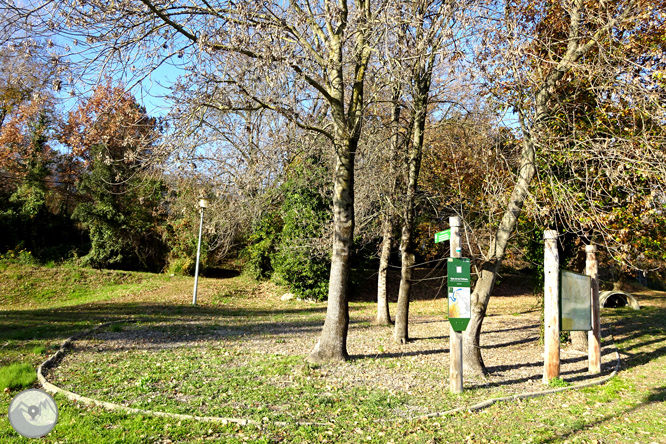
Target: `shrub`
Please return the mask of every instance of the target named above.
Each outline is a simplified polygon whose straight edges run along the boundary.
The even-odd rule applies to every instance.
[[[288,286],[290,290],[301,297],[322,300],[327,297],[330,265],[330,246],[325,232],[331,221],[330,198],[322,190],[329,189],[325,178],[328,170],[313,158],[302,162],[289,171],[288,178],[276,191],[281,197],[281,202],[273,210],[266,212],[249,237],[247,247],[242,251],[246,261],[245,272],[256,278],[271,278],[279,284]]]
[[[549,386],[554,388],[567,387],[571,385],[570,383],[558,377],[554,377],[556,378],[552,378],[549,382]]]
[[[242,255],[246,260],[244,272],[256,279],[267,278],[271,276],[273,272],[273,268],[271,262],[271,258],[275,253],[276,247],[279,241],[279,234],[282,230],[283,226],[283,221],[277,211],[273,211],[264,215],[248,239],[249,245],[243,250]]]
[[[321,241],[325,226],[330,222],[330,212],[323,196],[314,189],[307,187],[295,187],[286,196],[281,208],[283,225],[279,238],[279,243],[271,260],[271,265],[275,273],[276,283],[289,285],[293,292],[303,297],[321,300],[327,297],[330,262],[327,243]]]
[[[6,253],[0,255],[0,259],[5,261],[25,265],[38,265],[39,261],[34,257],[30,251],[23,249],[15,248],[17,249],[7,251]]]

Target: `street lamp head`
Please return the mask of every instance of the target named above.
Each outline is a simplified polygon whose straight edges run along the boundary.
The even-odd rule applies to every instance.
[[[205,196],[200,196],[198,199],[198,204],[202,209],[208,207],[210,203],[210,198],[209,198]]]

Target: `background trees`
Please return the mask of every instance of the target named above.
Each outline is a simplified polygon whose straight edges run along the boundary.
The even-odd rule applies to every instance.
[[[6,45],[0,49],[0,226],[3,233],[2,249],[24,248],[45,259],[51,259],[67,252],[76,237],[63,204],[67,200],[59,172],[61,159],[53,144],[60,117],[56,108],[56,97],[51,85],[59,83],[57,68],[46,62],[39,48],[29,43],[22,45]]]
[[[89,100],[83,101],[76,110],[71,113],[66,121],[61,139],[71,150],[71,155],[78,159],[79,175],[77,186],[81,200],[73,213],[73,218],[82,222],[89,233],[92,246],[90,251],[84,258],[85,263],[98,267],[144,268],[158,271],[163,268],[164,246],[159,232],[165,216],[163,204],[165,187],[160,180],[152,179],[145,169],[140,169],[155,143],[158,135],[157,121],[147,116],[144,108],[120,86],[113,86],[108,83],[98,87]]]

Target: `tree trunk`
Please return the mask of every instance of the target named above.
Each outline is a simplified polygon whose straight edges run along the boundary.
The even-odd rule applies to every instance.
[[[410,154],[410,166],[409,177],[407,187],[407,199],[403,223],[400,248],[401,254],[401,280],[399,290],[398,301],[394,334],[394,342],[401,344],[405,344],[409,341],[408,330],[408,323],[409,305],[411,286],[411,281],[413,272],[412,268],[415,261],[412,242],[412,237],[414,214],[416,183],[418,175],[418,165],[420,158],[416,152],[417,148],[412,146]]]
[[[362,128],[362,119],[365,106],[364,95],[364,81],[367,66],[372,52],[367,42],[368,28],[361,29],[355,36],[355,50],[356,60],[353,83],[349,95],[348,107],[345,111],[345,84],[344,77],[345,56],[343,51],[344,27],[339,25],[337,33],[329,35],[328,47],[329,51],[329,66],[327,70],[328,83],[327,94],[335,129],[334,144],[336,156],[333,203],[333,247],[329,282],[328,303],[325,322],[319,340],[306,360],[313,362],[342,361],[348,359],[346,344],[349,321],[348,302],[348,285],[350,274],[355,219],[354,214],[354,163]],[[362,0],[357,3],[366,18],[370,18],[370,1]]]
[[[354,227],[354,206],[353,195],[354,173],[354,154],[356,150],[357,140],[343,140],[339,142],[334,182],[333,212],[334,216],[333,220],[334,230],[328,298],[328,304],[324,326],[320,338],[308,358],[309,362],[342,361],[348,359],[346,343],[349,320],[348,307],[348,284],[351,266],[351,256]]]
[[[375,322],[378,325],[393,325],[390,316],[387,292],[387,273],[390,256],[390,252],[392,241],[392,236],[393,226],[391,216],[385,216],[383,223],[383,238],[378,275],[377,298],[377,316]]]
[[[402,259],[401,278],[399,290],[394,333],[394,341],[399,344],[405,344],[409,341],[408,328],[408,318],[410,298],[411,282],[413,270],[412,267],[414,263],[414,255],[410,252],[406,250],[406,246],[404,241],[404,237],[412,233],[406,233],[407,230],[403,226],[403,240],[401,244]]]
[[[523,137],[520,166],[518,178],[508,202],[499,226],[491,242],[487,256],[488,262],[482,267],[482,271],[472,296],[472,316],[463,340],[463,358],[466,371],[476,375],[486,375],[487,371],[480,353],[480,335],[483,321],[492,289],[510,238],[513,232],[525,201],[528,195],[529,187],[536,173],[536,138],[549,113],[549,100],[558,83],[577,61],[599,41],[598,36],[602,35],[602,30],[597,31],[593,37],[582,43],[580,37],[583,1],[577,0],[572,5],[569,16],[569,36],[566,52],[556,66],[544,78],[534,97],[535,122],[530,126],[520,115],[520,123]],[[617,20],[613,19],[604,26],[606,30]]]
[[[613,283],[613,291],[624,291],[623,289],[625,286],[625,277],[620,271],[620,277],[619,275],[618,280]]]
[[[377,315],[375,323],[378,325],[392,325],[389,309],[387,290],[387,273],[390,256],[390,251],[393,238],[393,218],[394,212],[390,205],[386,205],[389,207],[384,209],[384,218],[382,226],[382,235],[383,237],[378,276],[377,297]],[[391,189],[389,191],[391,196],[395,195],[397,184],[397,178],[395,162],[395,157],[398,149],[399,125],[399,120],[401,108],[398,102],[401,90],[399,86],[394,88],[392,99],[393,105],[391,123],[391,135],[389,147],[389,165],[388,174],[393,182]]]
[[[572,346],[573,349],[579,351],[584,352],[588,351],[588,331],[571,331],[570,334]]]
[[[401,344],[405,344],[409,341],[408,330],[408,317],[412,275],[415,259],[413,249],[413,231],[416,195],[416,191],[421,162],[426,114],[427,99],[430,83],[428,75],[431,70],[430,71],[418,72],[416,76],[418,87],[416,96],[414,100],[414,111],[412,141],[410,145],[408,164],[409,170],[408,174],[406,199],[401,240],[402,268],[394,335],[394,341]]]
[[[511,234],[514,230],[523,205],[528,195],[529,186],[536,172],[535,163],[535,149],[529,134],[523,141],[521,153],[521,161],[518,179],[511,195],[496,235],[491,241],[490,250],[488,256],[491,260],[483,265],[471,297],[471,318],[463,337],[463,360],[465,372],[479,376],[486,376],[487,372],[480,351],[480,338],[482,325],[491,293],[505,253]]]
[[[471,297],[471,317],[467,328],[463,335],[463,359],[464,373],[480,376],[485,376],[487,373],[480,350],[480,338],[482,326],[491,292],[494,286],[495,279],[499,268],[499,263],[492,263],[488,262],[483,265],[478,279]]]

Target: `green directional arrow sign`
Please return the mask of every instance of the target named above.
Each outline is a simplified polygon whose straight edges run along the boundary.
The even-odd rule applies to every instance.
[[[445,241],[450,240],[451,234],[451,230],[449,229],[447,230],[435,233],[435,243],[437,243]]]

